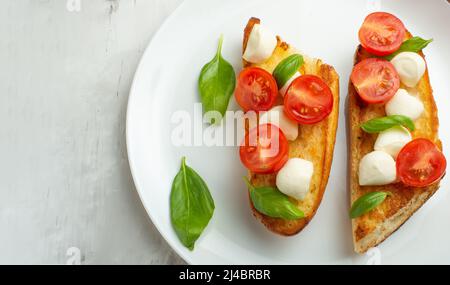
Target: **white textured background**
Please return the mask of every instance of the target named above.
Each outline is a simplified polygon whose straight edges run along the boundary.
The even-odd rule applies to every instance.
[[[125,141],[125,118],[128,93],[137,64],[146,46],[163,21],[183,0],[0,0],[0,264],[35,264],[50,263],[65,264],[70,258],[69,247],[80,248],[82,264],[176,264],[184,262],[172,252],[150,221],[135,191],[128,164]],[[81,11],[68,11],[67,2],[81,2]]]

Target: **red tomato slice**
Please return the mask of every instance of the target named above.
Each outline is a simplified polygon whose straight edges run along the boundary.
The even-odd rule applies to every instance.
[[[400,81],[399,76],[393,65],[389,61],[377,58],[368,58],[355,65],[351,74],[351,80],[361,99],[368,103],[382,103],[386,102],[394,96],[400,86]]]
[[[301,124],[313,124],[321,121],[329,115],[333,107],[333,96],[331,91],[327,84],[319,77],[312,75],[302,75],[293,81],[286,92],[284,99],[284,109],[287,116]]]
[[[378,56],[384,56],[390,54],[399,49],[405,37],[406,30],[402,22],[398,18],[391,14],[384,12],[376,12],[368,15],[365,19],[359,31],[359,39],[362,46],[369,52]]]
[[[246,135],[242,143],[241,144],[239,152],[242,163],[252,172],[264,174],[276,172],[288,161],[288,153],[289,147],[288,142],[281,130],[273,124],[262,124],[250,130]]]
[[[268,111],[274,104],[278,93],[278,89],[276,81],[271,74],[263,69],[255,67],[249,67],[242,70],[238,77],[237,87],[235,91],[235,99],[245,112],[250,110],[257,111]]]
[[[425,187],[437,181],[444,175],[446,167],[446,160],[443,154],[434,143],[427,139],[420,138],[412,141],[405,145],[399,153],[396,161],[397,175],[404,184],[415,187]]]

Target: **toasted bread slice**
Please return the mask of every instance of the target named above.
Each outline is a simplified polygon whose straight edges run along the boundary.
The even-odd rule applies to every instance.
[[[298,220],[286,220],[278,218],[271,218],[259,212],[251,205],[255,217],[261,221],[268,229],[276,233],[287,236],[296,234],[302,230],[314,216],[321,202],[329,176],[333,155],[338,120],[339,100],[339,78],[333,67],[323,63],[318,59],[313,59],[303,55],[304,59],[304,63],[300,70],[301,74],[312,74],[318,76],[325,81],[332,91],[333,97],[333,109],[330,115],[325,119],[317,124],[309,125],[299,125],[299,137],[294,141],[289,142],[289,157],[296,157],[305,159],[313,162],[314,167],[314,171],[309,192],[303,201],[299,201],[293,200],[304,213],[305,217]],[[267,61],[262,64],[252,64],[243,60],[244,67],[255,66],[262,68],[271,73],[280,61],[292,54],[300,53],[277,37],[277,46],[273,54]],[[256,186],[275,186],[276,174],[257,174],[250,172],[249,175],[251,183]],[[245,51],[249,35],[255,24],[259,24],[260,20],[256,18],[250,18],[244,32],[243,51]],[[282,99],[280,95],[278,99],[278,104],[282,104]]]
[[[372,247],[377,246],[395,231],[419,208],[439,189],[439,182],[424,188],[408,187],[401,183],[397,183],[381,186],[360,186],[358,180],[358,171],[360,159],[366,154],[373,151],[377,134],[367,134],[360,127],[361,123],[373,118],[386,116],[384,104],[372,104],[368,105],[361,101],[353,85],[350,80],[349,87],[348,116],[350,143],[350,153],[349,164],[351,203],[366,193],[376,191],[388,191],[392,193],[382,204],[372,211],[362,216],[352,220],[354,248],[356,252],[363,253]],[[428,69],[415,88],[418,97],[424,105],[424,112],[415,122],[416,130],[412,132],[412,138],[426,138],[432,141],[442,150],[442,146],[438,136],[438,121],[437,110],[429,80]],[[360,45],[355,52],[354,65],[367,57],[373,57]],[[410,38],[411,34],[407,32],[406,38]],[[401,88],[412,90],[402,85]],[[422,51],[420,55],[424,57]]]

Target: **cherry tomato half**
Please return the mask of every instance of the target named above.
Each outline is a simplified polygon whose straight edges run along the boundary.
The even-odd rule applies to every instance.
[[[270,124],[262,124],[250,130],[246,135],[240,147],[239,151],[241,162],[252,172],[263,174],[272,173],[277,171],[288,161],[288,153],[289,147],[288,142],[281,130],[277,126]]]
[[[394,96],[400,86],[400,81],[399,76],[393,65],[387,60],[376,58],[368,58],[355,65],[351,74],[351,80],[361,99],[368,103],[382,103],[386,102]]]
[[[427,139],[420,138],[411,141],[402,148],[398,155],[396,162],[397,173],[400,180],[406,185],[416,187],[425,187],[437,181],[444,175],[446,167],[446,160],[443,154],[434,143]]]
[[[286,92],[284,99],[285,112],[288,117],[302,124],[313,124],[321,121],[329,115],[333,107],[333,96],[331,91],[327,84],[319,77],[312,75],[302,75],[293,81]]]
[[[278,92],[277,82],[271,74],[263,69],[255,67],[249,67],[242,70],[238,77],[237,87],[235,91],[235,97],[237,102],[242,108],[246,112],[251,110],[256,111],[267,111],[274,105]]]
[[[391,14],[384,12],[376,12],[368,15],[365,19],[359,31],[359,39],[361,44],[368,52],[378,56],[384,56],[390,54],[399,49],[405,36],[406,30],[402,22],[398,18]]]

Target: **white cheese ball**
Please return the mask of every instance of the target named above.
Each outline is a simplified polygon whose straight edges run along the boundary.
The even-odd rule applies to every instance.
[[[420,117],[424,110],[424,106],[422,102],[417,98],[411,95],[404,89],[399,89],[393,97],[387,102],[385,106],[385,110],[387,115],[403,115],[415,120]]]
[[[392,59],[391,62],[394,66],[400,77],[401,82],[405,85],[409,87],[414,87],[422,77],[424,73],[426,68],[426,64],[424,60],[418,53],[412,52],[401,52]]]
[[[246,61],[253,63],[262,63],[266,61],[272,54],[277,45],[277,40],[275,35],[271,31],[264,27],[259,24],[255,24],[249,36],[246,48],[243,57]]]
[[[378,151],[383,151],[391,155],[395,159],[400,151],[403,147],[405,145],[412,140],[412,136],[408,130],[402,126],[396,126],[379,133],[374,146],[374,149]]]
[[[392,156],[385,152],[381,151],[374,151],[365,155],[361,160],[359,166],[359,185],[363,186],[374,185],[384,185],[392,183],[396,180],[396,164]]]
[[[283,105],[279,105],[281,106],[276,106],[261,115],[259,122],[259,124],[263,124],[270,123],[279,127],[287,139],[291,141],[295,140],[297,137],[299,128],[297,123],[286,116]]]
[[[312,175],[313,175],[314,167],[312,162],[299,158],[290,158],[277,174],[276,179],[276,184],[278,189],[283,193],[300,201],[304,199],[309,192]]]

